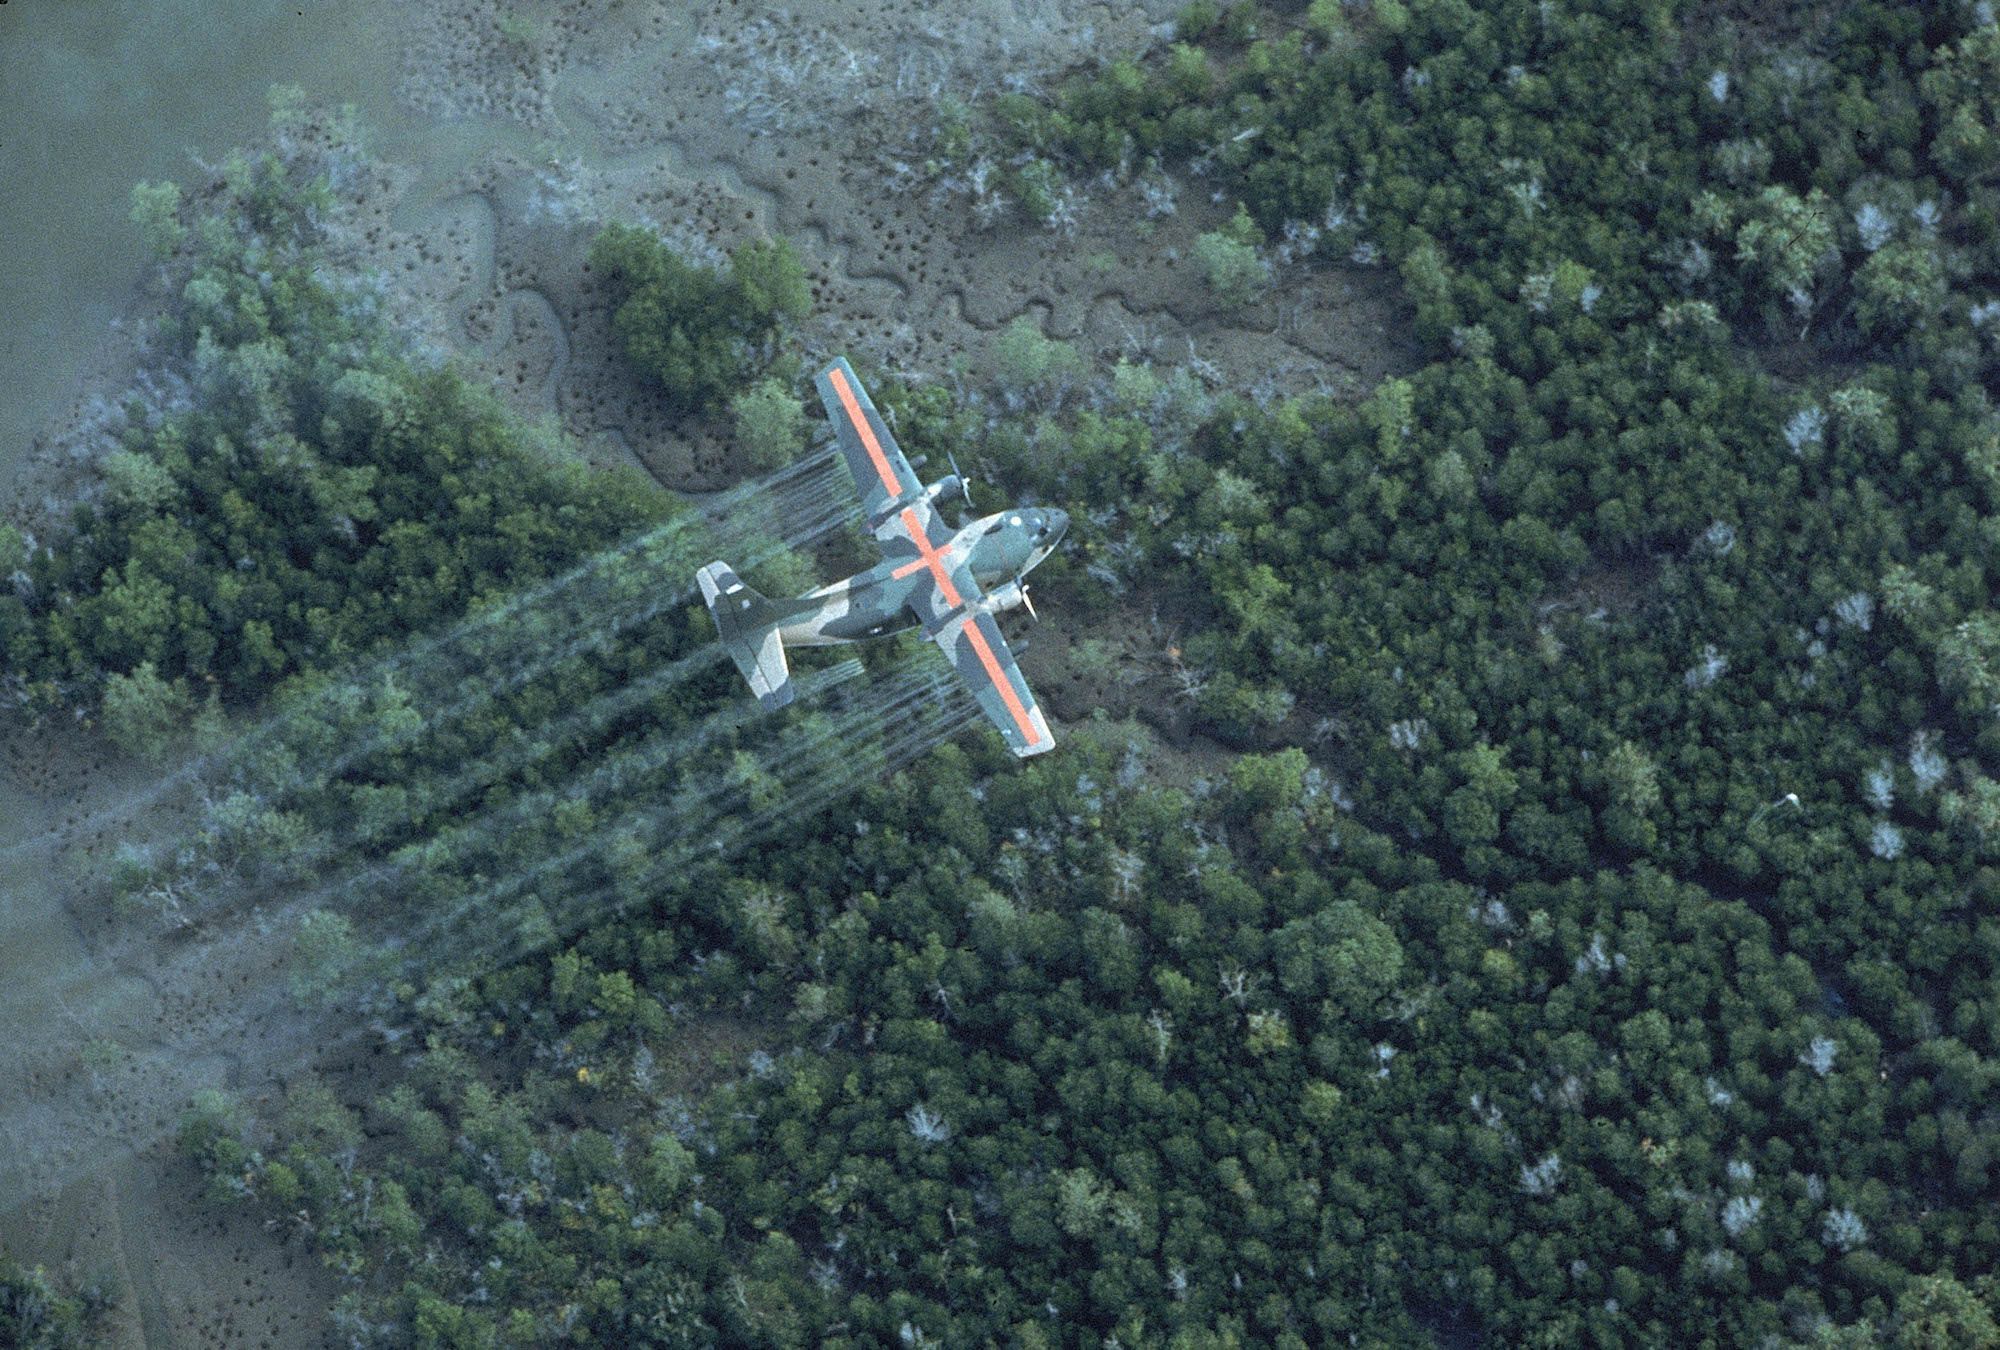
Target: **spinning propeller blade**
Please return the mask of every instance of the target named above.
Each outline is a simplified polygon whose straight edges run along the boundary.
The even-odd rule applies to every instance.
[[[960,471],[955,459],[955,455],[947,448],[945,452],[950,463],[953,475],[957,478],[966,507],[970,509],[972,505],[969,489],[969,482]]]

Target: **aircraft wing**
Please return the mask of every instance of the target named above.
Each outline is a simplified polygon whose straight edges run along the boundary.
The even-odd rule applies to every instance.
[[[905,603],[922,621],[925,633],[943,650],[1016,755],[1022,758],[1050,750],[1055,742],[1045,719],[992,614],[979,606],[984,594],[963,554],[952,546],[951,530],[933,528],[937,518],[928,502],[920,501],[891,510],[875,531],[886,557],[896,562],[891,579],[918,577],[923,583],[912,590]]]
[[[920,574],[928,584],[917,587],[907,602],[973,692],[984,713],[997,725],[1016,755],[1024,757],[1053,749],[1053,736],[993,616],[975,604],[983,594],[964,558],[950,550],[951,530],[938,528],[938,517],[913,470],[845,358],[837,359],[816,377],[816,386],[837,432],[841,452],[860,490],[865,517],[898,579]]]
[[[921,483],[844,356],[834,361],[816,377],[816,386],[836,431],[841,452],[861,493],[864,514],[872,530],[877,530],[895,502],[923,492]]]
[[[1015,755],[1023,758],[1053,749],[1054,741],[1045,718],[1016,663],[992,614],[967,606],[930,633],[966,681],[984,713],[998,727]]]

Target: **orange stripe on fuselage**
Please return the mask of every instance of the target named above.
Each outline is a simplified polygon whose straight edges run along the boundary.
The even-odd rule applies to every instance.
[[[826,374],[843,408],[848,416],[885,488],[892,499],[900,495],[903,490],[856,397],[839,365],[829,367]]]
[[[1029,746],[1037,745],[1041,738],[1029,717],[1027,711],[974,619],[968,621],[964,630],[986,671],[993,682]]]
[[[892,572],[892,576],[899,578],[926,565],[931,569],[947,605],[956,609],[963,601],[943,563],[943,554],[931,544],[922,522],[913,508],[905,507],[901,513],[901,522],[921,553],[919,558]]]

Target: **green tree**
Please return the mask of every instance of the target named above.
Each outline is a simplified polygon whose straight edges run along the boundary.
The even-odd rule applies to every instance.
[[[335,996],[343,980],[356,969],[362,957],[361,945],[352,921],[344,914],[317,908],[302,916],[294,938],[287,979],[291,995],[302,1006],[326,1006]]]
[[[179,744],[195,708],[184,680],[168,681],[160,677],[152,661],[144,661],[130,675],[114,674],[106,679],[102,711],[106,735],[124,752],[158,762]]]
[[[1996,1288],[1991,1275],[1978,1282],[1988,1291],[1985,1299],[1950,1275],[1923,1276],[1906,1285],[1895,1301],[1893,1345],[1902,1350],[1970,1350],[1974,1347],[2000,1345],[2000,1325],[1989,1301]]]
[[[1200,234],[1194,243],[1194,254],[1212,291],[1223,305],[1230,308],[1240,308],[1259,296],[1270,286],[1271,266],[1257,251],[1263,237],[1245,207],[1239,202],[1235,216],[1223,227]]]
[[[770,358],[783,325],[809,314],[811,297],[802,265],[786,241],[752,241],[732,251],[727,272],[686,261],[650,230],[614,223],[599,234],[590,251],[590,266],[603,275],[614,300],[613,327],[632,363],[657,379],[677,408],[689,412],[707,411],[743,387]]]
[[[2000,705],[2000,616],[1982,611],[1939,636],[1936,649],[1939,679],[1943,687],[1985,710]]]
[[[1614,841],[1622,846],[1637,849],[1649,848],[1657,838],[1657,830],[1651,819],[1663,803],[1658,766],[1646,751],[1630,740],[1620,740],[1602,759],[1599,774],[1605,795],[1605,829]]]
[[[1935,66],[1921,76],[1922,93],[1941,124],[1935,149],[1938,162],[1963,183],[1991,182],[2000,171],[2000,35],[1991,24],[1985,24],[1935,54]]]
[[[1834,234],[1825,195],[1816,188],[1802,199],[1782,185],[1764,187],[1749,217],[1735,232],[1736,257],[1778,298],[1810,293],[1817,262],[1833,246]]]
[[[1083,362],[1073,345],[1063,340],[1046,337],[1032,316],[1022,315],[1012,321],[994,342],[993,352],[997,375],[1003,389],[1016,401],[1053,396],[1082,374]]]
[[[1352,903],[1343,901],[1330,905],[1308,919],[1296,920],[1277,930],[1272,945],[1279,985],[1286,994],[1306,1005],[1324,998],[1345,1017],[1365,1018],[1400,981],[1404,963],[1404,953],[1391,928]]]
[[[731,402],[738,442],[750,464],[760,470],[774,469],[792,461],[805,441],[806,422],[803,404],[781,381],[767,377],[734,397]]]
[[[106,456],[101,465],[109,499],[117,508],[138,513],[149,513],[171,505],[180,494],[180,486],[169,469],[151,457],[120,449]]]
[[[169,181],[160,183],[138,183],[131,191],[130,219],[139,228],[146,247],[158,260],[165,261],[177,251],[186,237],[186,229],[179,219],[182,196],[179,184]]]
[[[1456,768],[1464,781],[1444,798],[1442,817],[1448,835],[1462,847],[1490,843],[1499,836],[1502,812],[1512,805],[1518,791],[1517,777],[1504,763],[1504,750],[1488,745],[1478,745],[1456,755]]]
[[[4,1252],[0,1252],[0,1344],[31,1350],[82,1350],[105,1331],[98,1323],[98,1309],[52,1282],[47,1272],[39,1267],[29,1269]]]
[[[803,264],[786,240],[752,240],[731,252],[729,279],[734,299],[741,305],[753,326],[771,329],[780,321],[799,321],[811,313],[811,291]]]
[[[1306,9],[1305,24],[1322,40],[1330,42],[1338,41],[1348,36],[1348,24],[1341,0],[1313,0]]]
[[[1948,293],[1942,262],[1932,240],[1916,238],[1895,240],[1871,255],[1854,274],[1855,316],[1864,333],[1879,337],[1894,337],[1909,329],[1927,326],[1944,307]]]

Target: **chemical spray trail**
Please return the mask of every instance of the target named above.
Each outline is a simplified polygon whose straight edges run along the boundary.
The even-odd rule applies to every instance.
[[[34,1025],[33,1009],[61,1007],[72,1023],[100,1024],[129,998],[130,990],[101,978],[104,970],[141,969],[154,988],[197,988],[206,973],[227,963],[221,954],[250,941],[296,928],[303,917],[319,909],[347,915],[380,909],[393,898],[456,862],[482,859],[495,845],[542,824],[560,801],[600,800],[624,787],[635,791],[658,769],[692,759],[764,715],[754,702],[740,701],[681,731],[656,735],[547,790],[532,793],[420,839],[389,857],[355,862],[310,886],[261,877],[242,886],[234,922],[189,924],[170,957],[162,960],[157,943],[148,933],[105,947],[85,971],[25,972],[0,995],[0,1025]],[[798,678],[801,696],[807,701],[861,675],[861,662],[850,659]],[[711,664],[707,647],[658,673],[663,680]],[[628,696],[624,690],[572,715],[584,721],[606,715]],[[535,876],[581,852],[580,848],[536,870]]]
[[[256,1084],[319,1055],[394,1031],[348,1013],[336,1029],[300,1012],[283,977],[287,947],[304,913],[330,897],[308,894],[273,900],[249,922],[219,931],[145,970],[100,973],[32,993],[42,1007],[61,1010],[37,1044],[12,1047],[0,1088],[0,1205],[88,1173],[105,1155],[166,1138],[192,1092],[223,1080]],[[739,783],[702,788],[693,782],[657,803],[636,802],[621,820],[502,885],[486,887],[436,912],[403,938],[396,950],[404,971],[419,975],[447,954],[454,964],[503,962],[523,954],[539,929],[524,921],[532,910],[550,917],[555,935],[570,933],[679,880],[706,860],[724,860],[937,744],[977,715],[950,672],[929,661],[856,686],[858,661],[800,678],[813,695],[847,684],[860,690],[840,707],[807,719],[810,735],[792,735],[778,724],[738,754]],[[590,801],[611,801],[764,718],[750,705],[737,705],[690,729],[645,741],[565,788]],[[616,882],[584,887],[572,875],[586,859],[605,850],[618,830],[650,847],[643,866]],[[503,836],[520,811],[467,827],[484,841]],[[374,907],[377,891],[355,886],[347,899]]]
[[[538,930],[544,915],[558,934],[572,932],[602,917],[613,905],[637,903],[706,860],[727,858],[786,823],[808,820],[832,800],[899,767],[952,734],[977,714],[954,674],[922,654],[888,676],[875,676],[845,708],[803,721],[777,743],[758,747],[747,763],[740,757],[729,782],[680,782],[664,802],[637,801],[604,829],[552,858],[437,910],[395,936],[410,962],[423,968],[464,953],[483,962],[508,955],[495,947],[496,935]],[[631,790],[661,764],[651,757],[612,767],[585,787],[592,801],[633,797]],[[630,874],[581,890],[576,885],[588,862],[609,854],[634,861]]]
[[[297,740],[319,739],[344,719],[372,716],[375,723],[330,761],[297,767],[257,786],[276,799],[314,782],[336,777],[366,757],[401,748],[415,738],[460,721],[571,660],[609,650],[620,636],[666,613],[692,603],[696,593],[691,577],[703,554],[735,546],[751,569],[787,550],[824,535],[844,520],[843,505],[828,487],[825,473],[793,477],[758,505],[756,516],[775,523],[775,530],[739,525],[732,516],[698,531],[687,516],[595,558],[556,585],[499,606],[494,617],[479,616],[446,640],[428,644],[421,660],[399,657],[385,664],[378,678],[341,680],[279,726]],[[358,696],[371,689],[381,691],[376,707],[369,710]],[[741,501],[741,490],[726,495]]]
[[[568,936],[663,891],[708,864],[724,862],[824,811],[860,786],[905,766],[979,718],[978,708],[953,684],[917,694],[905,705],[903,722],[864,747],[859,764],[849,752],[817,756],[788,767],[775,803],[734,813],[713,807],[698,822],[676,821],[682,827],[659,841],[657,857],[635,877],[584,890],[563,885],[538,897],[539,903],[510,905],[489,916],[491,922],[471,923],[469,914],[442,934],[423,934],[430,950],[413,952],[405,970],[436,970],[448,964],[478,970],[509,963],[532,949],[521,937],[538,933],[537,921],[546,913],[556,937]]]
[[[705,859],[725,859],[939,742],[974,716],[954,677],[937,668],[893,671],[787,734],[781,722],[737,752],[730,783],[664,782],[669,769],[699,762],[762,717],[741,702],[696,725],[623,746],[557,791],[531,795],[392,856],[388,870],[361,865],[351,855],[381,843],[377,829],[357,828],[313,847],[312,862],[345,864],[334,878],[261,896],[239,923],[202,928],[160,960],[159,952],[101,952],[90,969],[16,987],[42,1011],[46,1034],[0,1053],[0,1154],[0,1203],[83,1174],[109,1153],[164,1138],[195,1086],[261,1082],[331,1048],[368,1039],[367,1018],[346,1018],[337,1037],[298,1010],[283,978],[288,949],[308,913],[368,910],[413,883],[424,860],[492,853],[512,834],[566,798],[624,814],[548,859],[516,869],[502,885],[458,879],[456,900],[423,910],[395,949],[404,969],[418,974],[444,956],[504,961],[678,881]],[[685,561],[660,556],[678,537],[663,530],[636,539],[547,585],[480,612],[455,630],[312,693],[235,741],[226,765],[276,758],[275,789],[295,794],[332,781],[363,754],[425,734],[435,722],[471,714],[523,669],[516,687],[661,612],[666,587],[644,584]],[[589,743],[643,704],[716,664],[710,647],[531,731],[529,747],[499,747],[434,787],[422,809],[439,813],[548,756],[549,747]],[[711,546],[745,566],[851,519],[851,489],[826,456],[768,486],[787,526],[776,538],[736,529]],[[371,679],[415,718],[391,719],[365,751],[349,738],[330,762],[310,734],[367,693]],[[861,667],[852,661],[800,679],[802,693],[821,693],[855,679]],[[621,846],[632,863],[613,879],[580,863]],[[493,675],[475,692],[460,692],[466,679]],[[751,495],[740,490],[720,503],[725,510]]]
[[[516,621],[506,628],[477,622],[446,641],[424,644],[435,658],[429,665],[390,661],[373,691],[353,677],[305,696],[295,709],[268,721],[224,760],[203,793],[204,824],[195,831],[197,847],[177,846],[170,866],[138,890],[143,902],[180,924],[197,921],[239,892],[226,879],[228,852],[250,823],[319,798],[359,766],[445,732],[544,675],[572,669],[571,663],[611,651],[620,635],[693,599],[688,559],[706,551],[704,538],[691,549],[675,523],[607,554],[526,602],[505,605]],[[770,508],[787,526],[781,537],[750,540],[742,556],[750,567],[799,541],[820,535],[847,517],[844,480],[823,471],[797,474],[771,494]],[[536,745],[575,727],[546,727],[494,756],[483,757],[411,805],[419,814],[439,809],[525,765]],[[720,659],[715,648],[705,648],[695,657],[665,666],[569,719],[568,723],[598,726],[647,697],[666,692]],[[287,861],[292,876],[310,875],[334,854],[371,842],[386,826],[297,842]]]
[[[734,552],[745,570],[837,529],[850,515],[852,493],[831,449],[822,449],[784,470],[720,494],[692,512],[634,536],[550,581],[478,608],[450,630],[283,696],[278,711],[125,800],[52,833],[69,837],[140,811],[175,790],[211,781],[276,799],[333,779],[368,756],[391,752],[423,733],[460,721],[568,660],[606,649],[620,634],[694,600],[691,573],[707,557]],[[0,858],[24,853],[46,842],[38,837],[0,847]],[[335,756],[314,755],[329,743],[340,745]]]
[[[505,865],[497,850],[532,827],[543,826],[559,806],[573,802],[600,809],[623,794],[643,793],[650,779],[666,768],[694,759],[767,715],[755,703],[742,700],[683,730],[655,735],[618,750],[557,785],[521,795],[513,801],[404,846],[388,858],[360,865],[291,898],[287,909],[294,913],[323,907],[345,913],[364,903],[377,906],[435,873],[464,870],[486,859]],[[850,658],[822,671],[805,674],[797,679],[801,700],[808,701],[862,674],[861,662]],[[592,847],[608,843],[602,835],[592,835],[590,844],[580,845],[535,866],[511,884],[524,885],[554,869],[577,862]],[[703,669],[716,665],[715,649],[709,646],[675,664]],[[622,691],[599,702],[612,708],[623,701]],[[606,706],[596,706],[587,715],[608,715]]]
[[[407,827],[456,814],[474,794],[538,768],[603,736],[610,727],[651,701],[669,694],[724,663],[723,652],[711,644],[585,703],[561,717],[507,741],[439,781],[420,783],[405,796],[397,814],[364,819],[355,814],[346,829],[322,832],[288,850],[279,869],[285,876],[317,878],[309,891],[290,890],[297,900],[312,904],[333,903],[387,867],[377,854]],[[213,922],[217,914],[240,909],[281,884],[269,869],[241,860],[234,868],[210,866],[205,859],[165,884],[199,896],[173,908],[177,923]],[[543,797],[533,795],[511,809],[478,813],[438,838],[496,832],[524,820]],[[204,828],[208,858],[237,851],[237,842],[217,824],[231,803],[225,800],[209,813]],[[801,688],[817,690],[848,676],[845,666],[810,677]],[[714,735],[727,729],[719,718],[703,725]],[[162,909],[157,897],[147,907]]]

